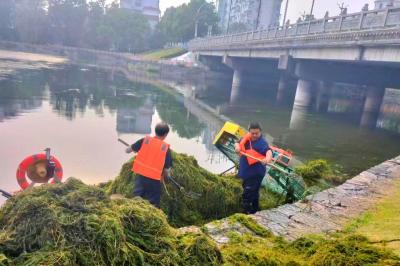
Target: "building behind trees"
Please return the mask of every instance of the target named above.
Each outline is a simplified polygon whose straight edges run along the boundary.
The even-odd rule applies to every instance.
[[[120,7],[123,8],[129,9],[140,13],[145,16],[148,20],[150,24],[150,26],[154,29],[157,24],[158,24],[160,19],[160,15],[159,0],[121,0],[120,3]]]
[[[400,7],[400,0],[376,0],[374,9],[381,9],[389,7]]]
[[[282,2],[282,0],[219,0],[217,3],[218,13],[220,20],[220,27],[224,33],[233,32],[237,32],[261,29],[265,29],[270,27],[279,25],[280,13]]]

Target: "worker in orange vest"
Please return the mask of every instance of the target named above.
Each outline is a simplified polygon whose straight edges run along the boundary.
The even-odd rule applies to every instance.
[[[235,144],[235,150],[240,156],[238,177],[239,176],[242,180],[243,193],[242,198],[244,212],[247,214],[253,214],[259,211],[259,192],[263,179],[266,174],[266,165],[272,161],[272,152],[266,139],[262,135],[262,129],[259,123],[251,123],[249,127],[249,133],[240,140],[240,142]],[[248,154],[254,158],[247,157],[242,154]],[[257,160],[253,159],[257,157]]]
[[[161,182],[163,178],[169,175],[170,168],[172,167],[172,158],[169,145],[164,141],[170,131],[169,126],[165,123],[160,123],[156,125],[155,130],[156,135],[154,137],[148,136],[141,139],[126,149],[126,153],[136,152],[137,154],[133,163],[132,171],[136,174],[135,186],[134,191],[134,196],[140,197],[149,201],[153,205],[159,208],[160,206],[161,190]]]

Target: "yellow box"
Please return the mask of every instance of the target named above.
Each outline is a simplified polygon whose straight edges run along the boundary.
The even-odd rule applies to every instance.
[[[219,141],[226,133],[235,137],[238,139],[242,138],[245,134],[246,136],[247,131],[241,127],[241,126],[231,122],[226,122],[223,127],[217,135],[213,143],[214,145],[218,143]]]

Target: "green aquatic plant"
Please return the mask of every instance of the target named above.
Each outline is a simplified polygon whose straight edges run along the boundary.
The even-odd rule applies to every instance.
[[[174,187],[172,183],[166,182],[166,190],[164,190],[161,201],[161,208],[167,214],[169,222],[173,225],[179,227],[189,225],[200,225],[213,220],[223,218],[242,211],[241,201],[242,191],[241,181],[235,176],[219,176],[211,173],[199,166],[194,157],[176,153],[173,153],[173,169],[172,174],[175,179],[188,191],[194,192],[202,196],[199,199],[187,197]],[[127,197],[133,197],[135,177],[131,170],[132,162],[124,164],[119,175],[116,179],[105,186],[105,189],[109,195],[114,194],[121,194]],[[276,206],[280,203],[278,195],[265,192],[261,192],[261,206],[270,208]]]
[[[260,237],[253,235],[246,234],[241,236],[234,236],[233,240],[227,244],[222,246],[221,249],[225,265],[235,265],[239,266],[250,265],[299,265],[322,266],[332,265],[349,266],[374,265],[400,265],[400,258],[390,251],[385,249],[376,247],[369,242],[367,238],[356,235],[317,236],[303,237],[292,242],[288,242],[278,237],[269,236],[267,237]]]
[[[230,232],[226,234],[232,239],[226,244],[218,247],[211,239],[199,230],[192,232],[186,232],[175,229],[168,224],[166,215],[143,200],[123,198],[111,200],[104,189],[109,187],[88,186],[76,179],[70,178],[64,184],[48,185],[32,188],[20,193],[7,201],[0,211],[0,265],[148,265],[188,265],[192,266],[213,265],[345,265],[353,266],[364,265],[400,265],[400,258],[390,251],[376,246],[365,237],[346,233],[323,236],[315,236],[303,237],[291,242],[275,236],[249,216],[238,214],[228,217],[228,223],[239,223],[248,229],[246,233]]]
[[[55,185],[46,185],[25,191],[10,199],[0,210],[0,225],[2,229],[0,236],[0,265],[152,265],[218,265],[222,261],[220,252],[217,248],[205,235],[199,234],[183,235],[169,225],[163,212],[140,199],[127,199],[111,200],[102,189],[94,186],[88,186],[75,179],[69,179],[65,184]]]
[[[319,159],[315,160],[309,161],[303,165],[296,167],[295,172],[302,177],[307,184],[309,186],[317,184],[324,180],[328,179],[332,174],[333,173],[331,165],[325,160]]]

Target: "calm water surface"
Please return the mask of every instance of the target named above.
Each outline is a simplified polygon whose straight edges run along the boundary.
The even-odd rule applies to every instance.
[[[183,96],[170,89],[161,89],[155,86],[131,82],[120,76],[112,75],[106,72],[67,66],[56,70],[38,70],[20,71],[11,77],[0,81],[0,164],[1,173],[0,188],[14,192],[17,188],[15,174],[18,164],[27,156],[43,151],[46,147],[50,147],[55,155],[62,163],[65,177],[73,176],[92,184],[107,181],[118,175],[121,165],[131,157],[124,153],[124,147],[116,141],[119,137],[131,143],[150,133],[157,122],[165,121],[171,125],[172,131],[167,139],[175,151],[194,155],[198,160],[200,165],[216,173],[222,172],[232,165],[212,147],[212,134],[221,126],[220,121],[209,121],[196,117],[200,110],[192,107]]]
[[[229,83],[209,85],[200,89],[197,95],[201,100],[221,110],[222,114],[226,115],[243,126],[247,126],[250,121],[259,121],[263,126],[267,134],[269,141],[280,147],[292,150],[299,161],[304,161],[322,158],[328,160],[343,172],[351,176],[355,175],[386,160],[400,155],[400,90],[387,89],[378,119],[372,128],[367,128],[360,126],[366,90],[346,84],[338,84],[333,88],[327,109],[323,111],[316,111],[314,105],[307,109],[293,108],[295,89],[296,84],[292,84],[287,93],[285,102],[277,104],[276,97],[277,83],[265,83],[262,87],[256,86],[244,86],[240,101],[234,103],[230,102]]]
[[[48,146],[62,163],[65,171],[65,177],[73,176],[91,184],[107,181],[117,176],[121,166],[130,156],[124,153],[124,147],[116,141],[120,137],[131,143],[151,132],[157,122],[164,121],[171,125],[172,131],[167,140],[175,151],[194,155],[202,166],[218,174],[232,165],[212,145],[213,138],[222,125],[220,121],[194,104],[189,99],[169,88],[129,81],[122,77],[103,71],[70,66],[64,66],[56,70],[20,70],[10,77],[0,81],[0,164],[1,173],[0,188],[14,192],[17,188],[15,172],[20,161],[27,156],[40,152]],[[250,120],[260,121],[270,142],[281,147],[293,150],[299,161],[324,158],[341,167],[346,174],[353,175],[381,162],[400,154],[400,90],[388,90],[376,128],[370,129],[359,127],[364,95],[345,86],[338,86],[332,94],[327,112],[319,112],[293,108],[294,87],[289,92],[286,103],[276,104],[276,83],[267,84],[262,88],[249,88],[239,103],[230,103],[229,98],[230,83],[208,83],[200,86],[184,85],[177,86],[180,91],[195,91],[198,98],[214,107],[243,126],[247,126]]]

